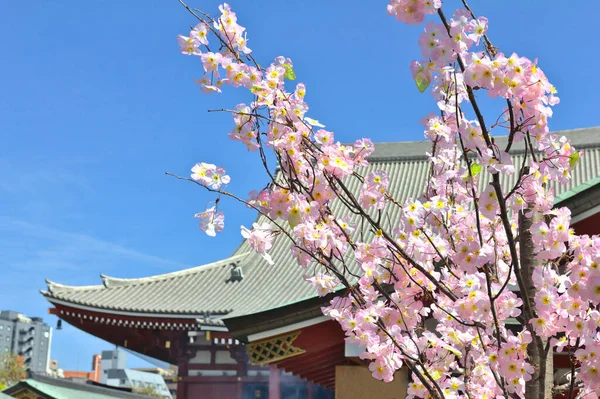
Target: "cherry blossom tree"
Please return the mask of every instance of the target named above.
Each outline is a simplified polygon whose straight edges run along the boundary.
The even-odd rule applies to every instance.
[[[271,180],[268,186],[243,198],[225,190],[230,180],[223,168],[204,163],[193,166],[191,180],[215,194],[217,199],[198,215],[201,229],[212,236],[224,228],[224,217],[218,200],[228,196],[256,210],[263,216],[252,228],[242,227],[242,235],[254,249],[271,262],[268,252],[274,240],[288,239],[293,256],[318,294],[339,293],[322,312],[340,323],[349,341],[360,346],[375,378],[390,382],[399,368],[409,369],[408,398],[550,398],[559,392],[570,398],[598,398],[600,394],[600,237],[577,236],[570,226],[570,210],[554,207],[553,188],[568,181],[581,154],[566,139],[550,133],[548,123],[559,97],[537,62],[516,54],[502,53],[487,35],[488,19],[475,15],[468,4],[448,15],[440,0],[390,0],[386,11],[403,24],[424,25],[419,41],[422,57],[409,67],[419,92],[430,90],[438,109],[422,118],[425,138],[432,142],[428,156],[431,172],[421,196],[401,203],[388,190],[390,178],[385,172],[366,168],[374,147],[369,138],[361,138],[352,145],[341,145],[320,121],[308,117],[307,86],[297,82],[292,60],[279,56],[268,64],[260,64],[254,57],[243,27],[228,4],[222,4],[216,17],[181,3],[198,21],[190,33],[177,38],[182,54],[200,57],[204,75],[196,81],[203,92],[214,95],[229,87],[247,92],[248,102],[228,110],[234,121],[228,136],[257,154]],[[573,364],[566,384],[555,384],[553,376],[553,352],[568,352]],[[492,124],[485,120],[478,101],[486,95],[501,105]],[[393,208],[400,208],[401,218],[390,223],[386,215]],[[344,205],[346,212],[336,215],[330,206],[334,200]],[[358,194],[347,187],[355,179],[363,186]],[[525,153],[523,162],[513,163],[515,149]],[[269,156],[277,161],[277,172],[268,167]],[[501,185],[508,175],[516,182],[509,187]],[[497,136],[508,136],[507,144],[499,146]]]

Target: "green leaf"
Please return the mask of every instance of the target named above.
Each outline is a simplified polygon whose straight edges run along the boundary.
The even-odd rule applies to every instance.
[[[578,152],[575,152],[569,156],[569,164],[571,168],[574,168],[578,162],[579,158],[580,157]]]
[[[471,176],[475,177],[476,176],[482,171],[482,166],[476,163],[472,163],[470,167]]]
[[[296,227],[301,221],[301,218],[300,213],[296,214],[297,215],[290,214],[288,218],[288,222],[290,226],[292,229]]]
[[[262,87],[258,86],[253,86],[250,91],[254,94],[255,94],[262,91],[263,89]]]
[[[451,346],[448,345],[446,348],[448,351],[456,355],[457,357],[462,358],[462,353],[456,349]]]
[[[296,75],[293,69],[290,65],[286,64],[283,64],[283,68],[284,67],[286,71],[284,75],[284,78],[290,80],[296,80]]]
[[[422,93],[427,89],[431,82],[431,79],[421,72],[423,71],[419,71],[415,76],[415,82],[419,91]]]
[[[437,370],[434,370],[429,373],[434,380],[439,380],[442,376],[441,372]]]

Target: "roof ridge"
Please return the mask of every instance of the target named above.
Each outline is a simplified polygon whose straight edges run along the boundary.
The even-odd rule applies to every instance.
[[[48,286],[48,291],[41,290],[43,295],[48,294],[52,296],[59,293],[81,291],[107,289],[125,286],[138,285],[177,277],[198,272],[206,272],[220,266],[237,261],[247,256],[251,252],[247,252],[233,256],[213,262],[191,268],[176,271],[152,276],[136,278],[123,278],[111,277],[104,274],[100,274],[103,283],[98,285],[76,286],[65,285],[53,282],[48,279],[45,280]]]
[[[54,282],[46,278],[45,281],[47,285],[48,291],[51,294],[55,292],[64,291],[78,291],[94,289],[98,288],[102,288],[102,285],[75,286],[67,285]]]
[[[422,140],[406,141],[374,142],[375,150],[367,159],[370,163],[380,163],[398,161],[420,161],[428,159],[425,152],[430,152],[433,143],[425,137]],[[552,135],[568,137],[577,150],[582,149],[596,148],[600,147],[600,126],[550,131],[549,132]],[[509,135],[492,135],[495,142],[500,146],[504,146],[508,140]],[[522,154],[526,150],[514,147],[511,151],[511,155],[517,155]]]
[[[187,269],[180,270],[173,272],[147,277],[135,278],[120,278],[112,277],[102,274],[101,274],[105,288],[142,284],[149,282],[177,277],[182,275],[191,274],[197,272],[205,272],[232,262],[239,260],[249,254],[248,252],[242,254],[228,257],[211,263],[202,265]]]
[[[600,125],[596,126],[592,126],[579,128],[558,130],[556,131],[549,131],[548,134],[561,135],[566,135],[565,132],[574,133],[586,130],[600,129]],[[395,141],[374,141],[373,144],[409,144],[413,143],[418,144],[422,144],[425,142],[430,142],[430,139],[424,138],[421,140]],[[499,139],[508,138],[510,135],[491,135],[495,139]],[[352,145],[355,143],[340,143],[343,145]],[[593,143],[600,144],[600,137],[597,138],[599,139]]]

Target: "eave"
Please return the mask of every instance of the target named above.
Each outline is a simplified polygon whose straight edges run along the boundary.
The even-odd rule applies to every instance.
[[[158,319],[151,317],[120,315],[88,310],[57,304],[55,308],[50,308],[49,312],[69,324],[92,335],[118,346],[173,364],[177,364],[177,360],[183,355],[183,348],[181,344],[189,339],[189,331],[199,331],[202,326],[195,319],[167,318]]]
[[[323,316],[321,309],[322,306],[326,306],[338,293],[332,293],[322,297],[315,297],[296,302],[288,305],[248,315],[223,319],[223,322],[230,333],[234,338],[244,342],[249,342],[249,337],[268,331],[272,331],[280,328],[285,327]]]

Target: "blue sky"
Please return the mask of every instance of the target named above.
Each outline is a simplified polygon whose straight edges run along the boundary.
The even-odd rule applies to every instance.
[[[243,196],[267,182],[257,158],[226,137],[232,125],[229,115],[205,112],[249,100],[230,90],[219,96],[204,96],[192,80],[202,75],[199,59],[179,54],[175,38],[178,33],[186,34],[195,21],[176,1],[34,1],[1,3],[0,12],[4,17],[0,29],[0,89],[0,308],[17,310],[32,316],[41,315],[53,326],[57,319],[46,314],[49,303],[37,292],[45,287],[44,279],[75,285],[99,284],[99,273],[120,277],[150,276],[210,262],[228,256],[240,242],[239,225],[252,223],[253,213],[225,200],[226,230],[214,240],[200,232],[192,216],[212,198],[196,186],[164,176],[165,171],[186,175],[197,160],[223,165],[232,177],[231,190]],[[436,108],[428,94],[418,94],[408,70],[409,63],[420,56],[416,42],[422,28],[404,26],[386,15],[385,1],[333,0],[329,1],[237,0],[230,3],[248,30],[249,45],[263,65],[281,54],[293,59],[298,79],[307,84],[308,115],[326,124],[342,142],[368,136],[375,141],[421,140],[423,131],[417,120]],[[557,87],[562,101],[557,107],[551,125],[554,130],[600,125],[600,81],[596,78],[599,1],[575,7],[559,1],[507,0],[499,2],[473,1],[474,11],[491,19],[490,38],[503,51],[540,59],[540,65]],[[67,325],[54,335],[53,356],[65,369],[88,369],[92,354],[111,346]],[[218,0],[189,1],[191,5],[216,13]]]

